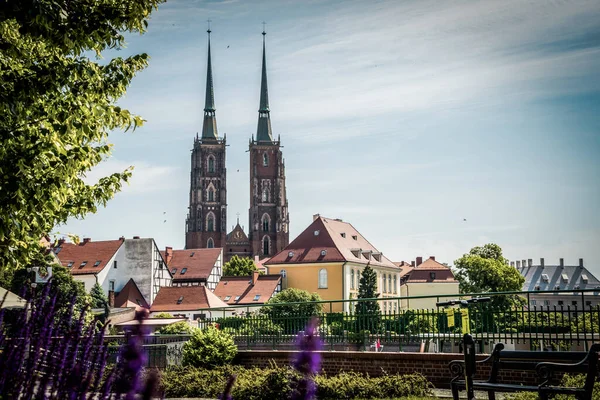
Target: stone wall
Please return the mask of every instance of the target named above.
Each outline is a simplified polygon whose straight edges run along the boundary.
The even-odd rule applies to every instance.
[[[452,353],[401,353],[337,351],[335,352],[322,352],[322,368],[324,373],[331,375],[344,371],[367,373],[372,376],[379,376],[386,373],[391,374],[408,374],[417,372],[422,374],[437,387],[449,387],[451,376],[448,366],[450,361],[463,358],[462,354]],[[234,362],[242,366],[265,368],[274,363],[279,366],[290,365],[290,361],[293,357],[295,351],[272,351],[240,350]],[[500,374],[502,381],[508,383],[533,383],[537,380],[533,374],[523,371],[509,371]],[[486,378],[490,371],[489,366],[480,366],[477,378]],[[477,359],[483,359],[487,355],[480,355]]]

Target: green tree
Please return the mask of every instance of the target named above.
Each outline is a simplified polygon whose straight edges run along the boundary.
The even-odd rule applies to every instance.
[[[144,32],[151,12],[162,0],[23,0],[4,2],[0,8],[0,138],[0,282],[8,284],[15,270],[30,266],[41,238],[69,218],[80,218],[106,204],[130,177],[131,169],[102,178],[95,182],[86,182],[86,173],[110,155],[112,145],[108,141],[108,131],[134,129],[142,124],[143,119],[116,105],[116,101],[125,94],[126,88],[136,73],[147,65],[148,56],[143,54],[97,61],[107,49],[121,49],[125,44],[122,32]],[[96,60],[89,58],[95,52]]]
[[[223,276],[249,276],[253,274],[257,269],[252,259],[245,257],[241,258],[235,255],[224,265],[223,272]]]
[[[469,253],[465,254],[454,262],[454,274],[459,283],[459,288],[462,293],[480,293],[514,291],[521,291],[524,283],[525,279],[515,268],[510,266],[502,254],[502,249],[496,244],[491,243],[483,246],[478,246],[471,249]],[[521,303],[521,299],[517,296],[493,296],[491,304],[495,308],[508,308]]]
[[[378,302],[375,300],[367,300],[365,301],[357,301],[355,309],[357,318],[357,331],[364,330],[368,330],[372,332],[378,331],[381,319],[381,311]],[[357,299],[373,299],[378,298],[380,294],[377,291],[377,274],[369,264],[362,270],[359,286]]]
[[[322,311],[322,304],[317,302],[322,300],[318,294],[295,288],[289,288],[280,292],[271,298],[260,310],[261,313],[268,316],[275,324],[282,326],[286,334],[295,333],[303,329],[312,316],[319,315]]]
[[[233,359],[237,353],[237,348],[232,337],[227,333],[219,330],[212,326],[205,329],[195,329],[190,339],[183,345],[182,352],[182,365],[196,367],[214,367],[229,364]]]
[[[168,325],[164,326],[158,329],[157,333],[164,334],[188,334],[193,332],[195,328],[194,328],[189,324],[185,321],[180,321],[182,322],[178,322]]]
[[[108,299],[103,290],[101,286],[97,283],[92,287],[92,288],[90,292],[91,302],[91,307],[94,308],[104,308],[108,303]]]

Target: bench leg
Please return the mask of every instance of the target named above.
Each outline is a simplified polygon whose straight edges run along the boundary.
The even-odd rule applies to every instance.
[[[459,391],[458,387],[455,383],[451,383],[451,388],[453,399],[454,400],[459,400]]]
[[[491,400],[495,400],[495,391],[491,390],[489,390],[488,393],[488,399]]]
[[[549,393],[545,391],[540,391],[538,392],[539,398],[541,400],[548,400],[549,398]]]

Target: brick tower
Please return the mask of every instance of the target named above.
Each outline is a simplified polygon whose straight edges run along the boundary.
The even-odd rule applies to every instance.
[[[210,34],[212,30],[208,29],[208,52],[207,77],[203,127],[201,138],[195,138],[191,156],[190,194],[188,216],[186,222],[186,249],[201,248],[224,247],[226,243],[226,215],[227,211],[226,188],[226,137],[220,139],[218,133],[215,112],[210,45]]]
[[[256,139],[252,138],[249,144],[250,162],[250,207],[249,211],[250,231],[249,239],[253,254],[262,258],[272,256],[287,246],[289,242],[289,222],[288,205],[285,182],[285,167],[279,139],[275,141],[272,134],[268,96],[265,45],[266,33],[263,29],[262,77],[261,85],[259,115]]]

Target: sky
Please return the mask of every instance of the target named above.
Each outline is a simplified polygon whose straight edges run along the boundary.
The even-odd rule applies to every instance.
[[[106,58],[148,52],[150,65],[136,76],[120,104],[148,121],[136,132],[113,132],[110,136],[114,154],[87,175],[89,182],[134,165],[133,179],[108,205],[82,220],[72,220],[56,229],[58,234],[72,233],[98,240],[137,236],[154,237],[159,247],[183,248],[189,195],[190,153],[196,133],[201,131],[206,80],[207,20],[211,19],[211,45],[217,122],[220,135],[227,134],[228,227],[235,225],[237,212],[244,227],[248,226],[249,190],[248,139],[257,131],[263,20],[267,31],[267,63],[272,127],[275,136],[280,135],[286,164],[291,240],[307,227],[316,213],[350,222],[387,257],[395,261],[431,256],[450,264],[473,247],[491,242],[501,245],[508,260],[545,258],[547,264],[557,264],[561,256],[567,264],[577,264],[580,257],[591,271],[600,274],[600,2],[551,0],[505,1],[299,1],[173,0],[162,5],[152,14],[147,34],[127,34],[128,48],[105,53]]]

